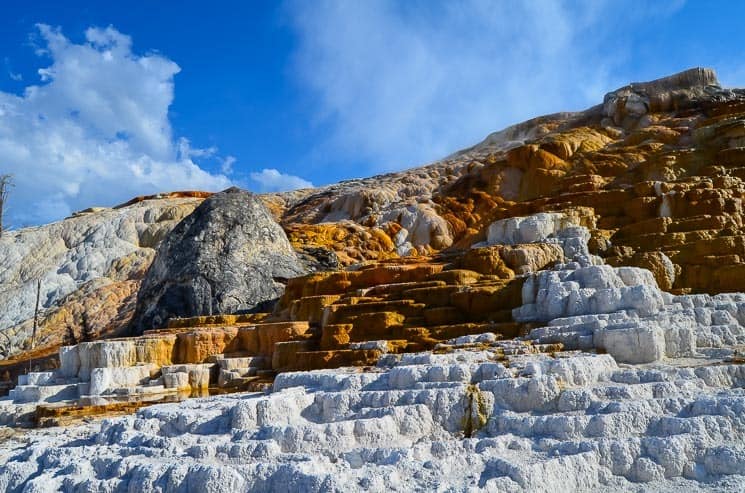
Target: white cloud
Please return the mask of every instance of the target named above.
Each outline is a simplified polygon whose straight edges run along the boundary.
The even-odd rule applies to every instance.
[[[400,168],[434,160],[479,141],[489,133],[503,127],[545,113],[583,108],[599,103],[604,93],[628,82],[628,74],[618,75],[614,69],[633,56],[629,33],[633,27],[673,13],[683,2],[661,8],[639,2],[534,0],[526,2],[508,2],[473,0],[438,2],[384,0],[360,2],[323,0],[316,2],[290,1],[286,8],[299,40],[295,63],[301,84],[308,89],[323,128],[331,128],[331,138],[321,143],[317,153],[337,152],[376,163],[368,172]]]
[[[231,175],[234,171],[233,167],[237,160],[233,155],[229,155],[222,159],[221,166],[221,172],[226,175]]]
[[[9,221],[15,227],[63,218],[73,211],[95,205],[112,205],[140,194],[181,189],[221,190],[231,185],[231,180],[221,174],[212,174],[199,167],[191,158],[215,156],[216,149],[193,149],[186,139],[174,139],[167,112],[174,98],[174,76],[181,69],[172,61],[158,54],[137,55],[132,50],[132,39],[111,27],[87,29],[83,44],[74,44],[58,30],[45,25],[38,25],[39,32],[45,44],[43,52],[52,58],[52,64],[38,71],[43,83],[26,87],[22,96],[0,92],[0,172],[14,174],[16,186],[9,201]]]
[[[260,172],[254,172],[250,173],[250,179],[258,185],[257,190],[260,192],[276,192],[294,190],[304,188],[309,188],[314,187],[312,183],[297,176],[282,173],[275,169],[269,169],[265,168]]]

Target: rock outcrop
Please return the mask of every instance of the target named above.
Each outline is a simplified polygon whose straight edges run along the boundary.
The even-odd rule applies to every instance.
[[[190,215],[175,227],[160,246],[139,291],[136,312],[132,324],[136,332],[165,326],[169,318],[255,311],[282,294],[287,279],[301,275],[304,271],[283,230],[274,220],[259,196],[232,188],[208,198]]]
[[[604,103],[582,112],[555,114],[530,120],[491,135],[481,143],[425,167],[325,187],[264,197],[295,247],[322,247],[335,251],[343,265],[404,256],[429,255],[448,248],[467,248],[488,238],[488,226],[496,220],[586,206],[596,223],[588,226],[592,237],[591,249],[614,265],[652,267],[659,282],[677,293],[690,292],[710,293],[745,290],[745,254],[739,251],[744,234],[742,200],[745,193],[743,154],[745,147],[745,90],[722,88],[711,69],[694,69],[647,83],[634,83],[606,94]]]
[[[41,314],[35,347],[56,347],[72,338],[80,340],[83,336],[83,313],[89,326],[87,330],[97,337],[120,332],[126,327],[132,314],[138,288],[159,243],[177,223],[192,212],[205,195],[200,193],[183,193],[156,197],[147,197],[116,208],[84,211],[62,221],[44,226],[4,232],[0,241],[0,351],[5,358],[30,348],[37,280],[41,281],[40,302]]]

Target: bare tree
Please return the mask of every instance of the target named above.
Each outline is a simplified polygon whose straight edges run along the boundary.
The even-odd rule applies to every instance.
[[[31,341],[31,351],[35,348],[37,329],[38,329],[38,325],[39,307],[40,301],[41,279],[37,279],[36,301],[35,306],[34,316],[33,323],[33,329]],[[30,373],[32,369],[32,359],[29,359],[28,373]]]
[[[4,207],[10,190],[13,186],[13,179],[12,175],[8,174],[1,174],[0,177],[0,235],[1,237],[4,230],[3,222],[4,214]]]

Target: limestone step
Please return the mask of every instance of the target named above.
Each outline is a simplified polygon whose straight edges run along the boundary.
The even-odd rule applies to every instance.
[[[79,397],[78,390],[78,384],[66,384],[64,385],[20,385],[9,391],[9,398],[15,403],[48,402],[56,402],[75,399]]]
[[[468,318],[462,311],[457,308],[450,306],[440,306],[438,307],[428,308],[424,310],[424,318],[427,326],[454,324],[466,322]]]
[[[185,388],[187,384],[193,389],[208,388],[210,383],[217,380],[217,364],[208,363],[206,364],[191,364],[171,365],[162,367],[161,370],[166,387]],[[172,376],[179,374],[181,376]]]
[[[502,310],[515,308],[522,305],[522,289],[523,279],[516,278],[503,285],[485,286],[469,286],[451,295],[451,304],[457,308],[473,317],[485,317],[492,313]]]
[[[260,324],[255,327],[258,335],[258,351],[255,352],[262,355],[268,355],[273,354],[275,343],[291,341],[299,338],[311,336],[309,323],[306,321],[298,321],[294,322],[288,322]]]
[[[721,229],[703,229],[694,231],[641,234],[625,239],[615,241],[616,244],[633,247],[636,251],[652,251],[662,249],[675,249],[683,245],[696,242],[709,240],[717,237],[721,234]]]
[[[467,323],[437,326],[428,328],[431,337],[443,340],[451,339],[465,335],[478,334],[488,332],[494,333],[506,339],[510,339],[520,336],[524,330],[524,325],[516,322],[508,323]]]
[[[175,391],[177,389],[168,389],[163,385],[147,385],[145,386],[141,386],[135,387],[133,393],[139,395],[158,394],[162,394]]]
[[[262,377],[256,375],[256,371],[255,371],[244,374],[239,374],[234,371],[221,371],[217,386],[224,388],[233,388],[244,387],[251,383],[262,380]]]
[[[428,280],[434,274],[441,272],[446,264],[430,263],[422,263],[420,264],[384,265],[360,270],[356,272],[357,276],[353,279],[353,286],[363,288],[383,284],[387,284]]]
[[[325,295],[304,297],[293,301],[290,306],[289,313],[290,319],[294,321],[306,320],[311,324],[320,324],[323,313],[323,308],[337,301],[341,296],[341,294],[335,294],[333,295]]]
[[[353,326],[352,324],[330,324],[323,327],[320,342],[320,348],[323,350],[327,350],[340,349],[346,346],[350,341],[350,336]]]
[[[292,369],[297,370],[309,370],[333,368],[344,366],[371,366],[376,364],[378,359],[383,353],[378,350],[359,349],[355,350],[341,350],[300,352],[296,353],[296,359]]]
[[[232,357],[228,355],[215,355],[214,362],[223,370],[232,370],[252,368],[257,368],[264,369],[268,367],[270,362],[268,358],[263,356],[250,356]]]
[[[18,385],[47,385],[54,384],[57,376],[55,372],[51,371],[46,372],[31,372],[25,375],[18,375]]]
[[[384,302],[375,302],[352,305],[333,305],[326,307],[324,316],[323,325],[329,324],[344,323],[355,317],[365,314],[377,313],[384,312],[389,313],[394,312],[403,315],[404,317],[413,316],[421,316],[422,312],[425,307],[424,303],[416,303],[412,300],[395,300]]]
[[[382,353],[397,353],[405,351],[409,344],[408,340],[396,339],[390,340],[375,340],[359,342],[353,342],[349,343],[347,349],[358,350],[378,350]]]
[[[446,286],[424,287],[420,287],[412,289],[408,289],[402,292],[401,296],[405,298],[411,299],[418,303],[423,303],[430,307],[446,306],[450,304],[451,295],[461,289],[461,286],[444,285]]]
[[[378,296],[368,296],[346,295],[348,296],[342,296],[341,298],[331,305],[352,305],[368,303],[376,303],[385,302],[386,298]]]
[[[448,285],[445,281],[424,281],[420,282],[411,282],[387,284],[379,285],[370,287],[363,290],[364,294],[370,296],[380,296],[384,295],[393,296],[399,296],[405,291],[410,289],[425,288],[439,287]]]
[[[295,341],[279,342],[274,345],[274,349],[272,357],[271,367],[273,370],[280,371],[294,366],[298,353],[312,351],[319,349],[319,341],[311,340],[305,340],[303,341]]]
[[[428,280],[437,281],[443,281],[449,285],[466,285],[474,283],[481,279],[482,274],[471,270],[463,269],[454,269],[450,270],[446,270],[433,274],[428,277]]]
[[[89,393],[95,395],[102,395],[110,393],[116,389],[123,388],[132,388],[146,383],[152,378],[156,376],[158,370],[156,365],[150,364],[144,364],[126,367],[110,367],[92,368],[90,376],[90,382]]]
[[[223,315],[218,315],[183,318],[170,318],[166,326],[170,329],[203,327],[215,325],[220,326],[231,326],[252,324],[261,321],[270,315],[267,313],[253,313],[255,314]]]
[[[328,272],[316,273],[305,277],[288,280],[285,297],[292,299],[298,299],[309,296],[330,295],[342,293],[348,290],[365,289],[373,286],[423,281],[429,276],[442,270],[446,264],[430,263],[411,264],[373,265],[354,271]]]
[[[239,350],[241,341],[240,333],[248,328],[228,327],[215,327],[203,327],[191,329],[178,329],[177,341],[174,347],[173,363],[196,364],[203,363],[213,355]]]

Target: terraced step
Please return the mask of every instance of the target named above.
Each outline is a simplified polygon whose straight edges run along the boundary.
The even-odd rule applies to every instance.
[[[615,240],[620,245],[630,246],[641,251],[653,251],[659,249],[675,249],[686,244],[714,239],[720,234],[721,229],[713,229],[709,230],[700,230],[684,232],[653,233],[636,235],[628,238]]]
[[[423,303],[430,307],[450,306],[451,295],[462,289],[462,286],[452,285],[443,285],[445,286],[425,287],[419,287],[412,289],[407,289],[400,294],[402,298],[410,299],[418,303]]]
[[[428,280],[435,281],[443,281],[449,285],[460,285],[458,286],[472,284],[480,280],[483,276],[483,274],[472,270],[464,269],[451,269],[445,270],[433,274],[428,277]]]
[[[291,341],[275,343],[271,366],[273,370],[279,371],[283,371],[294,368],[298,357],[298,353],[314,351],[319,349],[319,341],[313,340],[304,340],[300,341]]]
[[[311,370],[331,368],[336,368],[344,366],[372,366],[376,364],[379,358],[383,354],[380,350],[358,349],[353,350],[347,349],[340,350],[299,352],[295,354],[296,358],[292,370]]]
[[[421,316],[425,306],[423,303],[417,303],[412,300],[390,300],[392,301],[363,303],[352,305],[331,305],[325,308],[323,325],[351,322],[352,317],[358,317],[361,315],[386,312],[391,313],[397,313],[405,317]]]
[[[469,318],[460,309],[450,306],[435,306],[435,307],[424,309],[424,318],[427,326],[433,326],[453,324],[466,322]]]
[[[324,308],[332,304],[341,298],[342,294],[334,294],[330,295],[324,295],[304,297],[300,299],[293,301],[289,309],[289,316],[291,321],[308,321],[309,324],[320,324],[321,322]]]
[[[79,397],[78,388],[78,384],[49,385],[19,385],[9,391],[9,398],[17,403],[38,402],[56,402],[75,399]]]
[[[488,318],[490,314],[503,310],[517,307],[522,304],[522,289],[523,279],[518,278],[502,283],[496,283],[486,286],[469,286],[451,295],[451,304],[455,307],[466,313],[471,317],[476,318]]]
[[[512,322],[508,323],[466,323],[436,326],[427,328],[431,337],[441,340],[453,339],[459,337],[467,335],[486,333],[494,333],[506,339],[510,339],[522,335],[525,326],[519,323]]]
[[[364,289],[374,286],[423,281],[433,274],[441,272],[446,264],[428,263],[414,263],[416,264],[385,265],[385,264],[373,266],[354,271],[328,272],[313,274],[309,276],[289,280],[287,285],[285,298],[294,300],[309,296],[341,294],[349,290]]]
[[[270,359],[264,356],[244,356],[222,355],[217,355],[212,359],[221,369],[228,370],[255,368],[263,369],[270,367]]]
[[[300,339],[305,339],[313,337],[313,333],[307,321],[293,321],[289,322],[281,322],[257,324],[254,328],[243,329],[240,334],[241,344],[241,348],[249,353],[258,355],[269,356],[273,353],[275,344],[279,342],[285,342]]]
[[[172,318],[168,320],[167,328],[171,329],[205,327],[208,326],[235,326],[255,324],[267,318],[270,315],[266,313],[255,313],[257,314],[221,315],[204,316],[185,318]]]
[[[232,388],[244,388],[253,383],[264,380],[264,378],[257,375],[257,371],[254,367],[243,372],[235,370],[221,370],[218,381],[218,386],[221,388],[231,389]]]
[[[383,296],[400,297],[403,292],[410,289],[429,288],[446,286],[447,282],[438,280],[436,281],[408,282],[387,284],[383,284],[362,289],[361,291],[366,295],[373,296]]]

